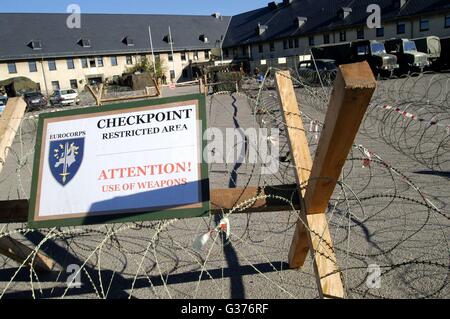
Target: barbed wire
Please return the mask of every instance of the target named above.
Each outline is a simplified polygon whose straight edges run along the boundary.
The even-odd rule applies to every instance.
[[[33,230],[22,224],[0,224],[0,239],[8,237],[34,244],[35,250],[20,266],[0,255],[0,295],[4,298],[228,298],[318,298],[312,263],[309,259],[300,271],[290,270],[286,262],[294,230],[301,213],[295,209],[296,186],[289,195],[285,197],[260,194],[250,199],[242,197],[235,202],[232,209],[223,208],[222,213],[205,218]],[[397,108],[404,104],[419,117],[431,119],[436,115],[440,124],[448,115],[448,95],[450,91],[441,75],[426,74],[416,77],[380,81],[360,135],[349,155],[326,212],[333,243],[326,240],[321,233],[304,225],[312,237],[318,237],[320,245],[335,252],[337,261],[323,253],[318,253],[337,264],[348,298],[432,298],[449,296],[449,242],[448,183],[437,187],[411,178],[411,167],[416,166],[415,161],[429,167],[443,169],[448,162],[448,139],[433,140],[423,120],[412,131],[413,123],[406,125],[397,119],[399,113],[379,106],[390,105]],[[208,126],[224,130],[232,127],[242,138],[231,145],[237,161],[247,158],[249,151],[254,149],[261,158],[263,146],[246,137],[246,129],[258,127],[279,132],[278,137],[268,136],[265,148],[279,147],[278,172],[262,174],[262,163],[234,162],[226,161],[229,150],[213,149],[224,159],[223,163],[209,163],[210,184],[212,188],[263,188],[295,184],[296,180],[287,137],[287,129],[273,78],[276,69],[270,67],[262,83],[250,78],[245,79],[239,93],[219,92],[208,97]],[[1,200],[28,199],[37,124],[36,114],[29,114],[22,122],[0,178]],[[333,84],[333,77],[323,78],[319,85],[313,75],[305,77],[292,70],[290,78],[294,83],[311,155],[315,154]],[[27,263],[34,260],[38,252],[44,252],[56,260],[60,267],[47,274],[26,267]],[[288,211],[269,213],[247,213],[256,201],[270,199],[285,203]],[[370,276],[369,265],[379,265],[381,285],[376,289],[367,284]],[[398,165],[389,162],[391,158],[411,162]],[[409,147],[415,141],[422,145],[415,151]],[[426,87],[427,98],[417,92],[421,87]],[[424,150],[438,148],[432,157]],[[393,125],[400,125],[399,130],[387,131]],[[75,271],[68,271],[69,265],[76,265]],[[425,138],[417,139],[420,129]],[[81,277],[81,288],[74,286]],[[307,188],[308,181],[297,187]],[[392,148],[400,151],[394,157]]]

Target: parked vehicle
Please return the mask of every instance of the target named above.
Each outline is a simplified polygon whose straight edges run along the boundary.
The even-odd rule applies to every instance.
[[[386,51],[384,44],[378,41],[374,40],[363,40],[359,41],[351,42],[351,52],[352,50],[351,58],[352,62],[356,62],[367,61],[371,67],[375,75],[381,74],[385,74],[391,76],[395,70],[399,68],[397,61],[397,57],[395,55],[389,54]]]
[[[375,40],[360,40],[360,41],[323,45],[311,48],[312,55],[317,59],[331,59],[335,60],[337,65],[356,62],[367,61],[375,74],[386,74],[390,75],[399,67],[396,56],[386,53],[386,51],[383,43]]]
[[[7,103],[8,98],[4,96],[1,96],[0,94],[0,114],[2,113]]]
[[[8,98],[8,97],[4,95],[0,95],[0,105],[6,106],[5,105],[7,104]]]
[[[331,59],[317,59],[311,60],[301,61],[298,66],[298,74],[302,81],[306,84],[314,85],[312,84],[319,84],[330,85],[334,80],[336,76],[337,70],[336,61]]]
[[[430,64],[428,59],[428,55],[422,52],[418,52],[414,41],[408,39],[396,38],[394,39],[390,39],[385,41],[385,47],[387,52],[396,56],[398,63],[400,67],[400,73],[405,73],[418,71],[423,72],[424,68],[429,66]]]
[[[450,70],[450,37],[441,37],[440,40],[441,50],[441,54],[440,56],[434,64],[434,68],[440,71],[446,71]]]
[[[57,90],[52,94],[50,98],[50,102],[51,106],[59,105],[63,106],[76,104],[79,105],[80,101],[77,91],[73,89],[68,89],[70,90]]]
[[[39,92],[26,92],[28,93],[24,93],[23,97],[27,105],[27,109],[28,111],[32,111],[37,110],[43,107],[47,106],[47,99]]]
[[[322,59],[331,59],[335,61],[336,65],[346,64],[347,63],[351,63],[351,45],[348,41],[347,43],[329,44],[321,45],[311,48],[311,52],[315,60]]]
[[[440,58],[441,54],[441,41],[439,37],[435,36],[427,36],[429,37],[424,37],[420,38],[412,39],[416,45],[417,51],[424,53],[428,55],[428,60],[429,60],[431,64],[433,64]]]

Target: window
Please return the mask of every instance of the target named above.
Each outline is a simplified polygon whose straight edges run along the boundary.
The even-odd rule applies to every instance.
[[[54,60],[48,60],[48,66],[50,71],[55,71],[56,69],[56,61]]]
[[[243,57],[247,56],[247,48],[244,46],[241,47],[242,52],[242,56],[245,56]],[[206,58],[206,55],[205,56]]]
[[[175,72],[174,70],[170,70],[170,79],[173,81],[175,78],[176,77]]]
[[[169,53],[168,57],[168,61],[171,62],[173,61],[173,54],[171,53]]]
[[[346,31],[340,31],[340,36],[339,34],[340,40],[340,42],[342,42],[346,41]]]
[[[51,83],[53,91],[60,90],[60,88],[59,81],[52,81]]]
[[[382,28],[376,28],[376,37],[384,37],[384,27],[380,27]]]
[[[8,63],[8,70],[10,74],[14,74],[18,72],[17,71],[16,64],[14,63]]]
[[[229,50],[228,49],[224,49],[223,51],[224,57],[229,57]]]
[[[29,68],[29,72],[34,73],[32,72],[37,72],[37,65],[35,61],[30,61],[28,62]]]
[[[406,30],[406,26],[405,23],[397,23],[397,34],[405,34]]]
[[[370,53],[369,46],[367,45],[359,45],[361,46],[357,46],[356,51],[358,56],[364,56],[369,54]]]
[[[92,57],[93,58],[89,58],[89,64],[90,68],[95,68],[96,66],[96,59]]]
[[[209,54],[209,50],[205,50],[204,53],[205,59],[209,60],[210,56]]]
[[[309,46],[314,46],[315,45],[314,36],[309,36],[308,42],[309,40]]]
[[[284,50],[287,50],[288,48],[288,40],[284,40],[283,42],[283,46]]]
[[[295,48],[299,48],[299,39],[297,38],[295,39],[294,40],[294,46]]]
[[[103,57],[97,57],[97,65],[98,67],[102,67],[104,66]]]
[[[294,44],[293,39],[289,39],[289,49],[290,49],[294,48]]]
[[[71,89],[76,89],[74,90],[78,89],[78,83],[76,79],[71,79],[70,81],[70,85]]]
[[[450,15],[446,15],[445,17],[445,21],[444,26],[446,28],[450,28]]]
[[[420,22],[420,30],[421,32],[428,31],[429,29],[429,20],[425,19],[421,19]]]
[[[112,56],[111,59],[111,66],[117,66],[118,64],[117,58],[116,56]]]
[[[270,51],[273,52],[275,51],[275,42],[271,41],[273,42],[270,42],[269,47],[270,45]]]
[[[133,64],[133,60],[131,55],[127,55],[126,58],[126,63],[127,65],[131,65]]]
[[[198,55],[198,51],[195,51],[194,54],[194,60],[198,60],[199,59]],[[236,58],[237,56],[237,48],[235,48],[234,50],[233,48],[233,53]],[[170,57],[169,60],[170,62]]]
[[[82,68],[88,68],[88,62],[87,58],[81,58],[81,62]]]
[[[72,58],[68,58],[66,62],[67,62],[67,65],[68,69],[73,69],[75,68],[74,64],[74,60]]]
[[[364,39],[364,28],[361,28],[357,29],[357,39],[359,40]]]
[[[182,77],[185,79],[189,78],[188,77],[188,70],[187,69],[183,69],[182,73]]]
[[[181,61],[186,61],[186,52],[181,52]]]
[[[330,35],[328,34],[324,34],[323,36],[323,40],[324,44],[329,44],[330,42]]]
[[[264,51],[264,49],[263,44],[258,44],[258,49],[259,53],[263,53]]]

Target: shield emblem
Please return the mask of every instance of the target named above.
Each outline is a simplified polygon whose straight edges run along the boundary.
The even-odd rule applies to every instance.
[[[50,141],[49,160],[49,164],[51,172],[56,181],[64,187],[74,178],[80,167],[83,159],[84,147],[85,138],[75,138],[73,139],[69,139],[54,141]]]

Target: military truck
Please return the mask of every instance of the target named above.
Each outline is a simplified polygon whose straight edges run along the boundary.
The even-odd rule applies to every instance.
[[[398,63],[400,67],[400,73],[402,74],[410,72],[423,72],[424,68],[430,66],[430,63],[428,59],[428,55],[426,53],[420,52],[417,50],[415,42],[411,40],[402,38],[394,38],[385,41],[385,47],[387,52],[396,56]]]
[[[331,44],[327,44],[316,46],[311,48],[311,52],[315,59],[323,60],[328,59],[334,60],[337,65],[345,64],[347,63],[351,63],[351,43],[346,42],[344,43]]]
[[[430,62],[430,64],[433,64],[440,58],[441,54],[441,41],[439,37],[435,36],[427,36],[429,37],[424,37],[412,39],[416,45],[417,51],[424,53],[428,55],[428,59]]]
[[[323,45],[317,46],[312,48],[311,51],[315,59],[331,59],[335,60],[337,65],[356,62],[367,61],[371,67],[375,75],[381,74],[390,76],[399,67],[396,56],[386,53],[384,44],[375,40],[360,40],[360,41]]]
[[[352,62],[356,62],[367,61],[371,67],[375,75],[387,75],[391,76],[395,70],[399,68],[397,61],[397,57],[394,55],[386,53],[386,50],[384,44],[378,41],[374,40],[359,40],[351,43],[351,58]]]

